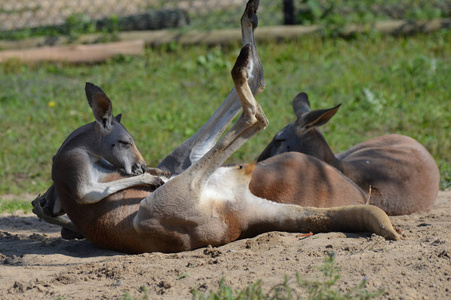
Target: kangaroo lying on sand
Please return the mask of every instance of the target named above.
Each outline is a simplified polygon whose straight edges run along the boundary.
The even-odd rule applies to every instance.
[[[356,145],[342,153],[334,155],[318,127],[328,122],[338,110],[340,105],[330,109],[315,110],[311,111],[307,95],[301,92],[293,100],[293,107],[297,120],[283,128],[260,155],[257,161],[262,161],[285,152],[299,152],[312,156],[333,166],[358,185],[368,196],[370,204],[380,207],[389,215],[399,215],[422,211],[430,211],[438,194],[440,176],[438,168],[432,156],[422,145],[412,138],[403,135],[393,134],[377,137]]]
[[[320,161],[299,153],[283,154],[264,164],[245,164],[222,168],[225,161],[251,137],[269,124],[263,112],[254,97],[264,89],[263,71],[256,51],[253,32],[257,24],[256,11],[258,2],[250,0],[241,21],[244,46],[232,70],[234,88],[216,112],[196,134],[171,153],[158,167],[175,174],[162,185],[159,175],[165,171],[153,170],[154,174],[142,173],[146,168],[141,156],[134,145],[133,139],[122,131],[123,127],[112,116],[111,102],[100,89],[91,84],[87,84],[86,93],[97,121],[81,128],[90,128],[81,134],[72,133],[55,155],[52,171],[53,187],[46,193],[49,198],[56,197],[62,208],[60,212],[66,212],[73,224],[45,214],[41,205],[45,197],[36,199],[33,203],[37,215],[64,227],[77,230],[92,242],[102,247],[132,253],[159,251],[170,252],[189,250],[209,245],[217,246],[242,238],[273,230],[298,232],[353,231],[370,231],[391,239],[399,238],[385,213],[377,207],[368,205],[358,205],[330,208],[303,207],[297,204],[312,203],[323,200],[323,206],[342,205],[343,203],[364,204],[365,196],[359,188],[334,168]],[[230,130],[218,141],[221,135],[242,106],[242,113]],[[122,134],[113,133],[118,126]],[[301,167],[313,167],[302,171]]]

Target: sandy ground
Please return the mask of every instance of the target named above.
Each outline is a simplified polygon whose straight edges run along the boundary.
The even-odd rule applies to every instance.
[[[204,248],[193,251],[174,254],[155,253],[136,255],[128,255],[100,249],[85,240],[66,241],[61,239],[58,228],[43,222],[33,215],[20,213],[0,215],[0,299],[115,299],[127,295],[134,299],[190,299],[193,287],[205,292],[217,289],[219,280],[224,277],[226,283],[234,288],[241,288],[262,278],[265,291],[283,281],[285,275],[293,276],[298,272],[304,278],[310,280],[319,274],[317,266],[321,266],[327,253],[334,251],[336,255],[336,265],[341,271],[341,277],[337,285],[339,289],[346,291],[364,278],[368,280],[367,290],[372,291],[385,288],[384,299],[451,299],[451,190],[440,192],[435,208],[430,213],[421,213],[405,216],[391,217],[394,226],[402,230],[405,239],[395,242],[385,240],[378,236],[367,234],[327,233],[304,237],[292,233],[270,232],[251,239],[240,240],[218,248]]]

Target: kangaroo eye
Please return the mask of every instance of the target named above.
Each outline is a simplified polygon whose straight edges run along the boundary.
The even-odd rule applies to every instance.
[[[130,142],[126,141],[119,141],[119,144],[124,147],[127,148],[131,146],[132,144]]]

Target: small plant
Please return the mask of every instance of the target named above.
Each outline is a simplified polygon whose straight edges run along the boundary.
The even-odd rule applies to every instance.
[[[119,299],[126,300],[137,300],[142,299],[140,300],[145,300],[149,299],[148,290],[146,286],[144,285],[140,287],[139,292],[142,293],[141,297],[137,298],[131,296],[129,291],[126,291],[122,297],[122,298]]]
[[[108,18],[102,21],[105,22],[100,27],[102,28],[103,40],[104,42],[111,41],[115,41],[119,40],[119,33],[120,29],[119,22],[119,18],[118,16],[113,14]]]
[[[63,28],[62,33],[68,37],[70,42],[76,41],[80,35],[87,33],[94,32],[95,30],[95,26],[87,15],[83,14],[73,14],[66,19]]]
[[[133,299],[130,295],[129,291],[126,291],[123,296],[122,299],[125,300],[131,300]]]
[[[324,264],[318,268],[323,275],[318,280],[304,280],[297,272],[294,282],[290,277],[286,276],[284,282],[271,288],[267,294],[263,290],[261,280],[250,284],[243,290],[234,290],[225,284],[224,278],[220,281],[218,291],[205,295],[196,290],[193,293],[193,299],[198,300],[233,300],[256,299],[262,300],[271,299],[313,299],[317,300],[328,299],[335,299],[339,300],[350,299],[371,299],[379,296],[384,293],[383,288],[375,292],[370,292],[365,288],[368,280],[364,279],[356,286],[352,287],[346,294],[334,286],[340,278],[340,271],[335,265],[335,253],[331,252],[325,258]]]
[[[320,268],[323,276],[323,280],[317,280],[311,281],[302,279],[297,273],[296,276],[296,282],[301,288],[307,289],[308,293],[307,299],[371,299],[379,296],[383,294],[385,290],[381,289],[376,292],[370,292],[365,289],[368,280],[364,278],[358,285],[350,289],[350,291],[344,294],[334,287],[334,286],[340,278],[340,274],[339,270],[335,265],[335,252],[331,252],[326,256],[324,264]]]
[[[218,292],[211,292],[207,295],[205,295],[196,290],[193,291],[193,299],[200,300],[233,300],[256,299],[269,299],[269,296],[264,293],[261,285],[261,281],[254,283],[248,285],[244,290],[240,291],[235,291],[230,287],[225,284],[225,280],[226,279],[222,278],[219,284]]]
[[[198,65],[207,70],[211,70],[215,71],[217,70],[221,71],[223,70],[227,70],[231,68],[231,63],[227,60],[223,51],[219,48],[215,48],[211,51],[210,51],[204,55],[199,55],[196,60]]]
[[[184,279],[184,278],[188,278],[190,275],[190,274],[186,272],[184,273],[183,273],[177,277],[177,280]]]

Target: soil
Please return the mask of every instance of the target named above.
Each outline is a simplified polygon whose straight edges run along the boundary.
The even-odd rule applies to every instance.
[[[451,190],[441,191],[432,212],[390,217],[395,227],[402,231],[404,238],[400,241],[388,241],[378,236],[364,233],[354,234],[336,232],[303,236],[293,233],[271,232],[249,239],[244,239],[216,248],[209,247],[175,254],[151,253],[131,255],[100,249],[85,240],[61,240],[59,228],[41,221],[32,214],[17,213],[0,215],[0,299],[112,299],[119,298],[140,299],[189,299],[194,288],[202,292],[217,291],[220,279],[225,277],[225,283],[235,289],[242,288],[261,279],[264,291],[284,281],[285,274],[292,277],[298,272],[303,279],[312,280],[320,274],[318,267],[324,264],[324,259],[330,251],[335,253],[335,265],[340,269],[340,278],[336,285],[339,290],[348,291],[366,278],[368,291],[385,290],[382,299],[451,299]]]

